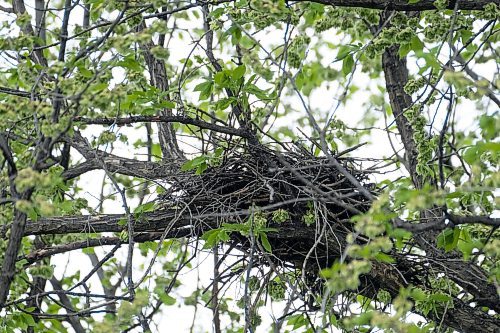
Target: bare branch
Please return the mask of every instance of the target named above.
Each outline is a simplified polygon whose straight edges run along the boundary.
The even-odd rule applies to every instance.
[[[411,3],[407,0],[313,0],[307,2],[311,2],[340,7],[357,7],[373,9],[401,11],[416,11],[435,10],[434,0],[422,0]],[[482,10],[488,4],[492,3],[498,5],[500,4],[500,0],[479,0],[471,1],[465,0],[459,2],[458,9],[465,10]],[[458,1],[455,0],[451,1],[447,1],[446,9],[454,9],[455,5]],[[305,0],[300,0],[296,2],[306,2]]]
[[[75,117],[73,121],[81,122],[87,124],[110,125],[124,125],[145,122],[168,123],[179,123],[189,125],[193,125],[203,129],[208,129],[217,132],[247,138],[251,137],[251,133],[244,129],[240,129],[232,127],[218,125],[213,123],[209,123],[199,119],[190,118],[189,116],[160,115],[154,116],[131,116],[124,118],[93,118]]]

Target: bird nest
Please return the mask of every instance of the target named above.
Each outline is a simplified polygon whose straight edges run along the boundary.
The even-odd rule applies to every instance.
[[[174,184],[161,199],[162,202],[169,202],[177,207],[181,206],[191,214],[198,217],[198,236],[216,228],[226,228],[230,243],[245,251],[251,249],[269,257],[261,243],[252,241],[247,228],[232,228],[228,225],[251,225],[251,231],[265,230],[274,259],[302,266],[309,259],[314,258],[314,263],[324,267],[330,264],[341,255],[346,243],[346,235],[353,231],[351,217],[369,209],[371,203],[359,190],[359,184],[373,193],[373,185],[368,182],[368,173],[362,170],[359,163],[355,159],[338,157],[317,157],[302,151],[279,153],[265,148],[251,154],[235,153],[222,157],[200,175],[191,174]],[[357,183],[346,178],[346,171],[356,179]],[[341,168],[334,164],[337,160]]]

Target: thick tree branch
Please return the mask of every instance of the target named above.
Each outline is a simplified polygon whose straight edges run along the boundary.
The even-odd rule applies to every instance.
[[[126,244],[127,240],[117,237],[108,237],[95,238],[91,238],[76,242],[46,247],[35,250],[26,256],[20,257],[17,260],[21,260],[25,259],[27,261],[26,265],[28,265],[54,255],[73,251],[86,248],[111,245]],[[161,237],[162,233],[158,232],[154,233],[139,233],[134,236],[134,241],[138,243],[157,240]]]
[[[189,215],[181,216],[174,210],[166,210],[142,214],[135,222],[135,231],[140,232],[134,237],[135,241],[147,241],[162,238],[163,233],[168,230],[165,238],[198,237],[207,230],[219,227],[219,220],[214,213],[214,218],[203,216],[197,217]],[[119,232],[127,227],[122,223],[124,215],[117,214],[111,215],[84,216],[40,219],[36,222],[29,222],[26,227],[25,235],[78,233]],[[414,266],[423,265],[418,259],[414,261],[401,255],[394,254],[396,261],[395,266],[390,264],[374,262],[372,271],[366,276],[368,280],[363,283],[366,287],[365,293],[375,292],[380,288],[384,288],[392,294],[397,295],[400,287],[406,286],[410,283],[415,285],[424,279],[416,275],[427,274]],[[499,321],[455,298],[453,311],[436,314],[436,318],[440,320],[444,315],[444,323],[449,326],[467,332],[477,332],[477,326],[470,318],[481,318],[488,329],[498,327]],[[495,290],[493,285],[489,284],[479,266],[472,270],[464,270],[464,262],[449,261],[443,257],[429,263],[436,272],[446,272],[451,279],[455,281],[469,283],[473,275],[472,281],[480,281],[475,292],[481,294]],[[39,250],[25,257],[30,263],[54,254],[91,246],[114,245],[127,242],[117,237],[104,237],[97,239],[90,239]],[[314,240],[317,236],[314,230],[306,227],[288,226],[283,225],[277,232],[268,234],[269,239],[296,239],[302,241],[306,239]],[[339,256],[345,244],[338,244],[338,238],[332,235],[325,238],[330,252],[331,257]],[[474,298],[475,302],[494,308],[497,297],[494,293],[490,293],[488,298]],[[453,217],[457,222],[462,219]]]
[[[173,176],[179,178],[183,176],[179,172],[180,168],[179,161],[169,161],[169,163],[158,163],[146,161],[140,161],[122,157],[99,150],[95,149],[90,149],[85,139],[79,133],[75,133],[73,137],[66,137],[62,139],[69,144],[88,160],[63,172],[62,176],[66,179],[71,179],[92,170],[101,169],[103,163],[108,172],[149,179],[156,179],[161,178],[165,180],[172,179]]]
[[[481,224],[498,228],[500,225],[500,218],[494,218],[486,216],[460,216],[447,214],[440,219],[435,219],[431,222],[411,224],[399,219],[395,221],[395,226],[413,232],[419,232],[431,230],[435,231],[439,231],[443,230],[447,228],[452,228],[458,225],[469,224]]]
[[[385,10],[383,9],[398,11],[416,11],[435,10],[434,0],[421,0],[410,4],[408,0],[313,0],[307,2],[311,2],[340,7],[355,7]],[[498,5],[500,4],[500,0],[461,0],[458,5],[458,9],[465,10],[482,10],[487,4],[492,3]],[[457,2],[457,0],[449,0],[446,9],[454,9]],[[296,2],[306,2],[301,0],[300,0]]]
[[[147,41],[149,42],[141,43],[140,45],[150,76],[150,84],[155,87],[164,94],[163,98],[168,101],[171,101],[169,90],[170,90],[165,62],[162,60],[154,57],[151,50],[156,46],[152,40]],[[169,159],[177,158],[178,159],[185,160],[184,154],[180,149],[178,145],[175,130],[170,122],[157,122],[160,145],[164,158]],[[159,116],[172,116],[172,109],[165,108],[167,109],[157,111]],[[137,26],[137,31],[140,32],[146,28],[146,24],[144,20]],[[163,47],[163,45],[158,45],[159,47]]]
[[[249,138],[251,135],[248,131],[232,127],[222,126],[216,124],[203,121],[203,120],[191,118],[187,116],[161,115],[155,116],[131,116],[124,118],[93,118],[75,117],[73,121],[81,122],[86,124],[109,125],[124,125],[143,122],[166,123],[179,123],[189,125],[193,125],[203,129],[213,130],[215,132],[233,135],[245,138]]]
[[[0,85],[0,94],[4,94],[17,96],[21,97],[30,98],[32,94],[30,92],[22,91],[17,89],[13,89],[8,87],[1,87]]]
[[[405,148],[408,171],[416,187],[419,188],[423,185],[421,177],[417,173],[416,169],[418,162],[417,158],[418,154],[417,148],[414,139],[414,132],[409,120],[404,113],[412,103],[412,99],[404,90],[405,85],[408,81],[408,72],[406,64],[406,58],[401,58],[398,51],[400,46],[395,45],[387,48],[382,57],[382,62],[386,83],[386,88],[388,93],[391,106],[394,115],[398,130],[401,136],[401,139]]]

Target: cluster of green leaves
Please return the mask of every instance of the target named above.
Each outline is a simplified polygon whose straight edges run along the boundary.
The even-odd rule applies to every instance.
[[[200,175],[204,172],[210,167],[218,166],[222,162],[224,150],[222,147],[217,147],[213,153],[209,154],[204,154],[187,161],[182,165],[181,170],[186,171],[195,170],[195,175]]]
[[[43,52],[49,63],[47,68],[35,63],[29,55],[35,46],[43,43],[40,37],[14,33],[10,25],[21,28],[34,19],[27,12],[1,24],[0,51],[9,53],[15,65],[0,66],[0,85],[39,94],[30,98],[0,93],[0,129],[22,138],[37,136],[56,137],[70,127],[73,111],[81,116],[114,118],[132,115],[155,115],[158,110],[174,109],[181,106],[172,96],[176,93],[186,99],[189,115],[212,121],[212,116],[231,124],[230,111],[238,104],[246,115],[254,124],[266,123],[269,116],[285,120],[297,115],[297,104],[284,98],[297,92],[313,100],[317,91],[346,89],[344,104],[357,95],[359,82],[349,80],[358,69],[368,75],[376,85],[359,125],[366,128],[372,127],[380,116],[373,109],[392,115],[381,86],[380,56],[388,46],[399,45],[399,54],[419,65],[404,89],[417,101],[405,114],[413,127],[418,153],[418,173],[429,180],[438,174],[438,137],[431,127],[433,121],[429,115],[440,104],[441,89],[451,87],[457,104],[465,100],[475,101],[480,115],[477,120],[478,128],[445,135],[445,141],[454,143],[445,149],[445,155],[458,154],[464,166],[449,165],[443,170],[449,186],[439,191],[430,186],[415,190],[408,177],[379,183],[387,189],[367,213],[354,218],[356,233],[348,237],[348,262],[338,262],[322,272],[332,293],[348,293],[359,287],[359,279],[375,262],[392,263],[391,250],[404,251],[412,236],[408,231],[392,228],[391,219],[398,216],[417,221],[421,212],[436,205],[446,206],[451,212],[464,215],[491,214],[498,203],[493,193],[500,182],[497,169],[500,147],[497,138],[500,128],[498,113],[490,113],[482,99],[492,86],[485,79],[474,80],[461,71],[453,71],[444,63],[448,58],[442,43],[448,40],[463,50],[459,55],[470,65],[490,62],[496,57],[495,44],[500,40],[499,25],[494,21],[491,31],[476,38],[478,20],[499,20],[499,7],[491,3],[481,12],[456,12],[444,9],[446,1],[436,1],[435,6],[441,10],[422,12],[419,17],[404,13],[394,13],[390,22],[374,35],[369,31],[379,27],[380,12],[368,9],[333,7],[314,3],[261,0],[256,1],[240,0],[211,7],[210,16],[217,57],[238,54],[231,60],[219,60],[223,70],[217,72],[209,66],[205,56],[196,52],[189,58],[175,61],[175,50],[156,45],[150,50],[154,58],[164,62],[172,89],[163,92],[151,84],[141,46],[162,34],[171,34],[172,40],[203,39],[206,32],[200,28],[201,9],[183,10],[170,15],[182,28],[177,30],[163,19],[148,19],[149,28],[139,31],[140,15],[130,15],[143,5],[136,1],[128,2],[127,20],[113,27],[114,32],[99,44],[115,14],[126,6],[123,1],[89,0],[91,31],[84,32],[79,21],[72,29],[74,47],[91,50],[91,56],[76,60],[78,50],[70,48],[65,62],[58,61],[60,31],[58,10],[45,11],[49,27]],[[33,199],[16,201],[14,206],[35,221],[44,216],[80,214],[82,210],[91,211],[77,182],[64,182],[58,166],[39,172],[33,170],[34,147],[25,140],[10,140],[19,173],[14,183],[20,191],[34,187]],[[367,305],[361,314],[340,321],[333,314],[325,316],[334,327],[363,330],[373,326],[386,330],[413,332],[430,330],[432,326],[407,324],[400,320],[409,313],[412,303],[424,315],[451,306],[450,298],[455,292],[453,282],[433,277],[433,290],[407,289],[394,299],[380,292],[380,302],[393,304],[395,313],[389,315],[370,307],[374,300],[356,299]],[[498,230],[492,233],[488,227],[474,225],[445,229],[436,240],[436,245],[448,252],[457,251],[467,260],[477,260],[476,252],[484,256],[482,266],[489,272],[491,281],[500,281]],[[164,291],[174,277],[169,273],[159,277],[154,273],[150,278],[154,287],[151,295],[140,289],[134,303],[120,302],[117,316],[106,315],[103,320],[89,318],[87,323],[99,332],[124,329],[156,299],[170,306],[177,301]],[[207,250],[230,240],[232,234],[254,238],[269,253],[272,249],[267,234],[276,230],[268,226],[268,219],[278,224],[290,221],[289,212],[279,209],[270,216],[255,212],[245,223],[224,225],[203,234]],[[163,272],[174,272],[185,254],[180,243],[168,241],[161,245],[153,242],[137,244],[144,257],[157,252]],[[25,270],[25,261],[19,261],[10,298],[19,298],[30,290],[28,282],[37,277],[51,278],[54,267],[44,264]],[[36,327],[37,331],[65,332],[66,328],[56,319],[37,324],[25,312],[10,312],[2,320],[1,329]],[[332,151],[359,143],[360,137],[368,132],[350,130],[340,119],[333,119],[326,135]],[[112,128],[100,131],[92,143],[94,148],[111,147],[116,144],[137,150],[147,148],[146,139],[128,143],[128,137]],[[182,170],[202,174],[222,161],[225,147],[203,149],[207,152],[184,163]],[[149,193],[149,189],[138,190],[139,179],[115,175],[115,180],[126,189],[129,199]],[[68,96],[68,110],[55,122],[51,121],[54,108],[49,97],[54,95],[57,86],[59,96]],[[118,259],[112,259],[103,266],[106,287],[123,271]],[[297,139],[298,135],[289,124],[269,127],[269,134],[282,139]],[[284,280],[273,278],[266,289],[273,300],[285,299]],[[295,330],[312,330],[307,314],[296,314],[288,317],[288,324]],[[176,11],[178,3],[165,0],[154,0],[144,14],[155,14],[158,9]],[[234,331],[238,330],[239,314],[229,310],[229,299],[221,297],[219,309],[231,318]],[[50,238],[51,245],[73,242],[96,235],[70,235]],[[6,224],[13,220],[13,206],[1,205],[0,224]],[[139,205],[134,211],[136,219],[155,209],[154,202]],[[268,40],[262,36],[275,30],[283,30],[285,42]],[[311,225],[318,219],[311,204],[303,217],[304,224]],[[192,306],[199,296],[207,304],[211,294],[197,291],[184,304]],[[80,277],[79,272],[63,277],[63,286],[74,285]],[[27,255],[34,247],[31,239],[23,239],[22,252]],[[308,127],[308,118],[303,113],[296,119],[300,127]],[[62,307],[55,303],[48,305],[47,313],[58,314]],[[0,177],[0,188],[7,188],[10,180],[5,172]],[[311,107],[320,124],[324,123],[325,113]],[[177,133],[193,135],[188,126],[176,126]],[[362,246],[356,242],[358,233],[369,239]],[[83,300],[70,298],[76,308],[83,308]],[[0,260],[4,254],[6,240],[0,240]],[[160,157],[159,144],[151,146],[154,156]],[[264,43],[270,54],[262,52],[259,43]],[[55,79],[39,79],[42,72]],[[251,290],[261,287],[254,278]],[[284,71],[288,71],[294,81],[293,86]],[[103,198],[116,200],[115,193]],[[259,317],[255,314],[253,324],[258,325]]]
[[[228,242],[230,239],[230,234],[234,232],[249,238],[254,239],[259,242],[266,251],[270,253],[272,252],[272,248],[266,233],[279,231],[275,228],[268,227],[268,220],[266,215],[262,212],[255,212],[250,215],[246,222],[238,224],[236,223],[225,223],[219,228],[209,230],[202,235],[201,239],[205,241],[204,246],[205,249],[210,249],[212,248],[221,242]]]

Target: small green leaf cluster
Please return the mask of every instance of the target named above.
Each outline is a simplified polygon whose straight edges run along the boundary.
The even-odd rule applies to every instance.
[[[489,83],[488,81],[483,79],[475,81],[473,81],[466,77],[463,72],[458,72],[446,70],[444,74],[444,79],[448,84],[452,85],[456,88],[456,92],[457,96],[463,96],[469,99],[473,100],[477,100],[484,96],[484,95],[488,93]]]
[[[391,263],[395,261],[391,256],[385,253],[391,250],[393,246],[390,238],[386,237],[378,237],[371,240],[366,244],[362,245],[354,244],[350,244],[348,248],[348,253],[352,258],[373,259],[382,262],[387,262]]]
[[[272,68],[268,63],[261,61],[258,54],[249,52],[243,56],[243,62],[247,64],[252,70],[255,73],[265,80],[270,81],[273,79],[274,75]]]
[[[375,200],[367,213],[354,216],[352,220],[355,224],[355,230],[360,233],[372,239],[373,239],[382,234],[387,230],[388,222],[398,214],[392,211],[389,202],[390,197],[388,193],[383,193]],[[354,239],[349,239],[349,243],[354,243]]]
[[[314,89],[319,87],[325,84],[325,82],[330,85],[330,82],[335,83],[340,77],[340,72],[331,66],[326,67],[322,66],[319,62],[302,63],[300,70],[297,73],[295,77],[295,83],[297,87],[304,95],[309,96]]]
[[[411,95],[415,93],[426,85],[427,82],[425,78],[424,77],[420,77],[417,79],[409,79],[404,88],[405,92],[409,95]]]
[[[379,15],[377,11],[368,9],[358,8],[355,9],[351,8],[334,7],[325,11],[321,18],[314,22],[314,26],[317,32],[323,32],[333,28],[348,32],[354,36],[362,39],[367,33],[369,31],[370,25],[378,25],[379,19]]]
[[[420,189],[410,188],[401,186],[395,189],[393,193],[394,199],[393,205],[398,209],[407,209],[411,211],[419,211],[425,209],[430,208],[436,205],[443,205],[445,202],[445,194],[441,191],[437,190],[432,187],[427,185]]]
[[[480,19],[487,20],[498,20],[500,17],[500,6],[498,3],[490,2],[484,6],[484,10],[480,11],[474,11],[473,14],[476,17]]]
[[[454,27],[459,27],[464,31],[470,31],[475,18],[466,14],[462,14],[456,15],[452,18],[448,11],[429,11],[423,15],[424,20],[423,27],[423,33],[427,41],[431,42],[435,42],[439,41],[450,32],[451,25],[453,21]]]
[[[169,93],[161,90],[151,85],[147,84],[142,89],[138,90],[117,86],[113,91],[120,97],[120,111],[130,113],[144,115],[156,115],[160,110],[171,109],[175,108],[176,104],[172,101],[170,99]],[[123,66],[134,66],[132,61],[129,63],[127,59],[127,64],[123,64]],[[117,99],[117,96],[113,97]]]
[[[309,209],[303,216],[302,219],[304,223],[308,226],[312,225],[313,224],[316,222],[316,214],[314,210],[313,209]]]
[[[224,149],[222,147],[218,147],[213,153],[208,154],[204,154],[186,162],[182,165],[181,170],[184,171],[196,170],[195,173],[196,175],[200,175],[208,169],[208,167],[214,167],[219,165],[222,161]]]
[[[383,289],[380,289],[377,293],[376,299],[381,302],[385,304],[389,304],[391,302],[392,298],[391,294],[387,291]]]
[[[149,296],[149,290],[141,289],[136,292],[134,301],[132,302],[122,301],[118,309],[116,315],[110,315],[108,314],[104,316],[104,320],[95,324],[92,332],[103,333],[123,330],[130,326],[141,313],[144,307],[148,306],[150,303]]]
[[[285,296],[286,288],[286,284],[278,277],[277,277],[272,280],[268,283],[267,290],[270,296],[273,301],[280,301],[284,300]]]
[[[439,138],[436,136],[430,138],[425,129],[427,122],[426,118],[422,114],[422,108],[421,104],[417,103],[405,111],[405,115],[412,126],[414,131],[413,136],[417,149],[418,154],[417,157],[417,161],[416,172],[420,175],[426,177],[433,177],[433,172],[430,163],[433,157],[433,155],[436,149]]]
[[[442,313],[446,309],[453,311],[453,298],[449,295],[447,290],[449,289],[450,285],[448,285],[438,289],[431,292],[417,288],[412,288],[410,296],[415,302],[415,309],[427,316],[430,312],[438,313]],[[431,285],[432,281],[436,281],[436,279],[431,279]],[[444,280],[443,278],[438,280]],[[452,283],[453,287],[455,285]]]
[[[95,143],[95,146],[104,145],[110,144],[116,141],[117,138],[116,133],[110,130],[105,130],[101,132]]]
[[[36,171],[31,168],[24,168],[19,171],[15,180],[16,187],[18,191],[22,192],[28,189],[36,186],[39,187],[47,187],[51,186],[52,179],[46,175],[40,173],[40,172]]]
[[[147,212],[151,212],[155,210],[157,207],[156,202],[152,201],[140,205],[138,206],[134,209],[134,213],[137,219],[141,215]]]
[[[295,37],[290,43],[288,49],[288,62],[291,68],[297,68],[301,67],[301,65],[305,57],[307,48],[311,40],[309,36],[301,34]]]
[[[6,316],[0,319],[0,333],[8,333],[15,332],[20,329],[24,331],[28,330],[28,327],[34,327],[37,325],[33,317],[28,313],[23,312],[15,312],[7,314]],[[25,308],[24,311],[29,312],[34,310],[34,308]]]
[[[60,167],[53,167],[41,173],[29,168],[21,169],[15,181],[18,191],[24,191],[30,188],[35,188],[31,200],[17,200],[14,207],[27,214],[32,221],[36,221],[39,216],[46,216],[75,214],[79,215],[82,209],[87,208],[88,204],[86,199],[80,198],[76,198],[73,200],[64,200],[63,193],[69,190],[70,185],[64,181],[61,175],[63,169]]]
[[[279,210],[275,210],[272,214],[272,221],[279,224],[283,223],[291,219],[290,218],[289,212],[283,209],[277,209]]]
[[[340,293],[347,290],[356,290],[360,284],[360,275],[368,273],[371,269],[371,265],[369,261],[365,260],[353,260],[348,263],[335,262],[331,268],[323,269],[321,272],[321,276],[327,280],[327,285],[332,293]]]
[[[198,84],[194,87],[194,91],[200,92],[199,100],[205,100],[210,98],[213,93],[218,93],[223,89],[228,88],[236,92],[239,91],[241,86],[244,82],[244,75],[246,72],[246,65],[242,65],[236,67],[232,69],[225,69],[216,73],[213,77],[208,77],[205,81]],[[234,100],[229,98],[224,100],[226,101],[220,103],[225,103],[224,107],[220,108],[220,111],[228,107]],[[246,84],[249,85],[250,81]]]
[[[270,253],[272,252],[272,248],[267,236],[267,232],[276,232],[278,229],[266,227],[268,222],[266,215],[262,212],[253,213],[244,223],[237,224],[235,223],[224,223],[221,228],[213,229],[206,232],[200,238],[205,241],[204,248],[209,249],[220,243],[229,241],[231,233],[236,232],[245,237],[253,237],[260,242],[263,248]]]
[[[248,280],[248,287],[251,292],[253,292],[257,291],[260,287],[261,286],[260,279],[256,276],[250,276],[250,278]]]
[[[292,21],[292,24],[297,24],[299,19],[297,13],[286,6],[285,2],[281,0],[277,1],[269,0],[252,0],[251,6],[245,8],[243,3],[239,3],[239,8],[232,9],[229,13],[232,18],[238,23],[243,25],[245,24],[252,23],[257,30],[261,30],[273,25],[277,25],[284,22]]]
[[[36,277],[41,277],[47,280],[49,280],[53,275],[54,271],[54,267],[51,265],[47,265],[41,264],[43,265],[38,265],[30,266],[28,271],[31,276]]]

